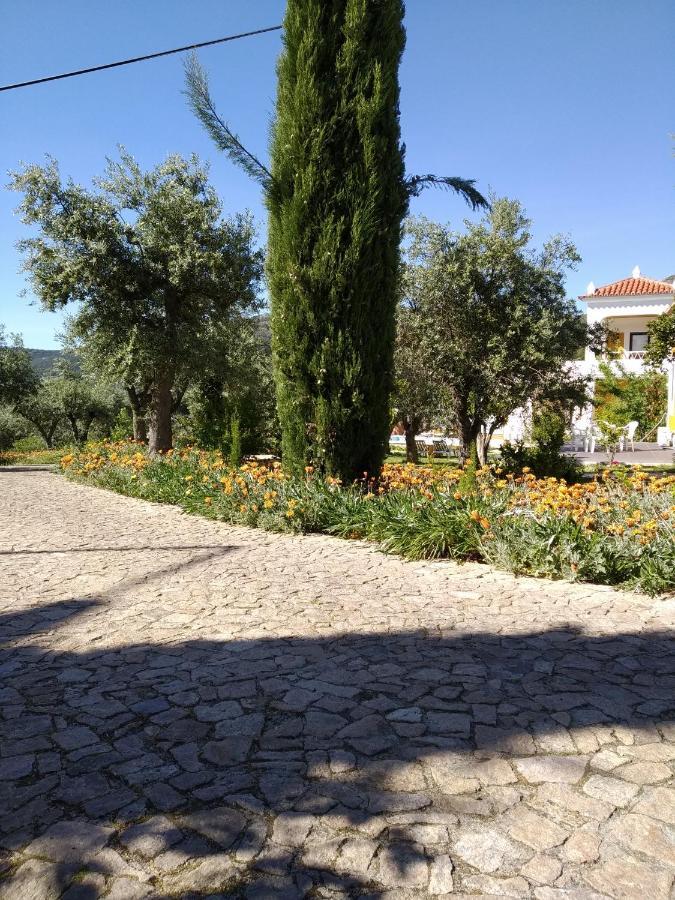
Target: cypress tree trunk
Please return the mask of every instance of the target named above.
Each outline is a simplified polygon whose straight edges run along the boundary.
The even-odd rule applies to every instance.
[[[401,224],[407,205],[399,122],[398,66],[404,43],[402,0],[288,0],[284,26],[284,49],[278,65],[278,94],[272,146],[272,184],[267,198],[270,216],[268,269],[272,306],[272,337],[278,410],[282,431],[282,455],[287,468],[298,473],[307,464],[345,480],[378,471],[387,451],[390,420],[389,397],[392,381],[394,327]]]

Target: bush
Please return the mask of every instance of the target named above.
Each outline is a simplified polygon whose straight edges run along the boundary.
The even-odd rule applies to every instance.
[[[0,452],[8,450],[14,445],[16,441],[24,438],[29,430],[26,421],[16,414],[8,407],[0,407]]]
[[[379,477],[343,487],[337,479],[320,478],[308,467],[304,478],[287,476],[278,463],[268,467],[253,462],[233,469],[219,452],[186,448],[151,458],[143,446],[132,443],[104,443],[64,456],[61,466],[68,476],[143,499],[177,504],[187,511],[233,523],[279,531],[324,533],[379,542],[382,549],[413,559],[453,558],[482,560],[517,573],[614,585],[634,586],[654,595],[675,589],[675,541],[672,523],[675,513],[675,476],[652,478],[639,469],[612,471],[608,468],[594,482],[570,484],[552,477],[538,478],[531,472],[509,476],[499,468],[459,469],[386,464]]]
[[[563,455],[561,450],[564,443],[567,426],[567,417],[564,411],[551,406],[544,406],[534,412],[532,424],[531,435],[533,446],[528,448],[522,441],[514,443],[505,443],[500,450],[500,465],[506,472],[517,473],[527,469],[539,477],[554,477],[570,482],[580,481],[583,469],[574,458]]]
[[[499,466],[507,473],[519,473],[525,471],[531,471],[538,477],[553,477],[564,480],[570,484],[581,480],[583,473],[583,468],[575,458],[561,454],[559,450],[548,447],[528,447],[521,441],[514,443],[505,443],[500,450]]]

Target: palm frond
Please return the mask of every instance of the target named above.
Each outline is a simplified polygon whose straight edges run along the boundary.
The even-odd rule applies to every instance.
[[[471,207],[475,210],[480,208],[489,209],[490,205],[488,201],[475,187],[475,180],[464,179],[459,177],[439,176],[431,174],[410,176],[405,180],[409,196],[418,196],[427,186],[436,186],[447,189],[451,189],[460,194]]]
[[[268,187],[272,179],[271,173],[263,163],[242,144],[238,137],[219,116],[210,94],[207,74],[196,56],[193,52],[185,62],[186,87],[184,91],[190,106],[216,145],[228,155],[232,161],[265,187]]]

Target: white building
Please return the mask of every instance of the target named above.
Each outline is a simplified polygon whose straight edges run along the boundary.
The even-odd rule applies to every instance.
[[[674,275],[665,280],[655,280],[642,275],[639,268],[635,267],[630,277],[596,288],[592,281],[588,286],[586,294],[578,298],[586,304],[587,318],[589,325],[604,323],[612,334],[610,345],[613,355],[627,373],[639,374],[645,371],[644,356],[649,337],[648,326],[657,317],[667,312],[673,304],[675,296]],[[666,365],[669,375],[668,407],[666,427],[670,433],[669,441],[675,432],[675,365]],[[584,362],[577,365],[583,374],[600,377],[599,361],[594,353],[587,349]]]

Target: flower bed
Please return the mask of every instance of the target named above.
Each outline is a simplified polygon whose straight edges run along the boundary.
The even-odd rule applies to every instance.
[[[384,550],[416,559],[444,557],[481,560],[516,573],[635,587],[652,594],[675,590],[675,476],[653,478],[640,469],[607,471],[591,482],[569,485],[553,478],[538,479],[526,470],[518,476],[506,476],[497,468],[459,470],[395,464],[385,464],[380,477],[345,486],[332,478],[321,479],[309,468],[304,478],[290,478],[277,463],[270,467],[250,462],[233,471],[219,453],[186,448],[151,459],[141,445],[130,443],[100,443],[62,457],[61,468],[70,477],[143,499],[180,505],[184,510],[233,523],[281,531],[318,532],[377,541]]]

